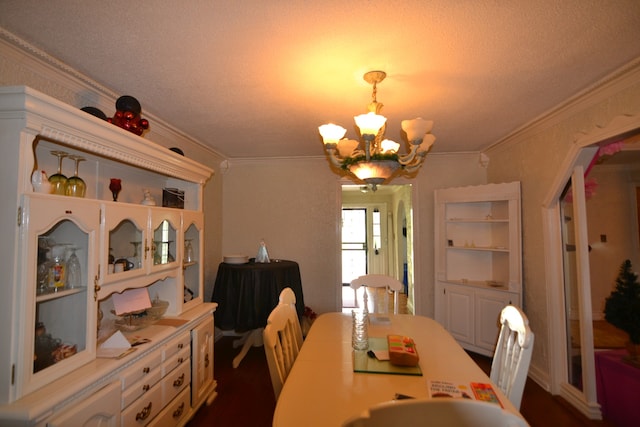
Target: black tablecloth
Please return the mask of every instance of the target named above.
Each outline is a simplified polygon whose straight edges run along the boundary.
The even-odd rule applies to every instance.
[[[234,330],[238,332],[243,332],[264,327],[270,313],[278,303],[281,290],[287,287],[293,288],[296,298],[296,308],[300,318],[304,312],[304,304],[299,267],[296,262],[284,260],[268,263],[227,264],[222,262],[219,266],[213,293],[212,301],[219,304],[214,314],[216,327],[225,330]]]

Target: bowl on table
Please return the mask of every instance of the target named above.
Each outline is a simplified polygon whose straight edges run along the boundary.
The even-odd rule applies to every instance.
[[[147,315],[153,319],[160,319],[164,315],[167,310],[169,306],[169,302],[162,300],[154,300],[151,307],[146,310]]]
[[[223,257],[223,262],[229,264],[245,264],[249,262],[249,260],[248,256],[244,255],[227,255]]]

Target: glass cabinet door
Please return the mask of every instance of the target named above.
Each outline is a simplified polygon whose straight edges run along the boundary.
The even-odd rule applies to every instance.
[[[201,303],[203,300],[202,290],[203,266],[201,255],[203,252],[203,219],[201,213],[185,211],[183,214],[182,228],[183,232],[183,242],[184,246],[182,263],[183,267],[183,290],[184,292],[183,309],[188,309],[189,306]]]
[[[103,276],[103,283],[108,283],[145,274],[145,261],[149,258],[150,244],[147,236],[148,208],[127,204],[105,204],[104,209],[105,237],[104,241],[108,246],[102,248],[102,265],[107,266],[106,272]]]
[[[97,260],[96,245],[99,226],[99,204],[52,196],[25,196],[24,210],[28,220],[23,231],[27,234],[23,237],[26,299],[26,311],[24,341],[24,375],[19,377],[25,379],[24,389],[26,393],[67,373],[93,358],[95,353],[96,307],[94,296],[97,277]]]
[[[151,209],[152,257],[152,263],[151,270],[154,271],[177,266],[177,261],[182,254],[180,247],[177,241],[177,231],[180,227],[180,212],[174,209]]]

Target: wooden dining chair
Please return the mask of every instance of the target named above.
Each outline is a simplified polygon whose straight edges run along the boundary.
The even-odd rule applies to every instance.
[[[368,274],[357,277],[350,282],[350,287],[354,289],[357,303],[357,292],[360,287],[365,287],[363,290],[363,309],[369,312],[367,291],[366,287],[374,288],[385,288],[386,290],[384,294],[385,296],[381,310],[374,310],[375,312],[386,313],[388,312],[389,302],[388,292],[393,292],[394,296],[394,314],[398,314],[399,304],[399,293],[404,287],[403,283],[396,279],[390,276],[381,274]],[[382,304],[376,304],[379,306]]]
[[[343,423],[343,427],[382,427],[393,426],[414,427],[427,425],[431,427],[468,427],[472,426],[513,427],[524,427],[528,425],[524,419],[503,409],[498,404],[466,399],[438,398],[431,399],[416,399],[388,401],[377,405],[369,409],[362,414],[350,419]]]
[[[289,306],[291,310],[290,314],[294,328],[296,342],[298,346],[298,350],[300,349],[303,343],[303,335],[301,325],[297,314],[296,303],[296,297],[294,291],[289,287],[282,290],[279,296],[279,304],[283,304]]]
[[[264,347],[270,375],[276,401],[298,354],[299,349],[295,324],[299,324],[296,315],[293,321],[291,313],[291,306],[287,304],[278,304],[269,315],[268,320],[263,332]]]
[[[503,392],[516,408],[519,409],[528,373],[534,342],[534,334],[529,327],[529,323],[525,314],[518,308],[512,305],[508,305],[501,311],[500,320],[501,327],[491,367],[490,378]]]

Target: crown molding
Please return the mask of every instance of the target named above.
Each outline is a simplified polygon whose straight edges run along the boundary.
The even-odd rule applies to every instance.
[[[565,121],[580,112],[619,93],[632,86],[640,83],[640,56],[630,62],[556,106],[523,125],[510,134],[496,142],[482,152],[487,153],[502,150],[524,141],[536,134]]]
[[[31,79],[35,81],[40,79],[45,87],[35,85],[30,81],[24,81],[23,75],[13,77],[15,81],[11,81],[9,85],[19,85],[36,86],[33,88],[78,108],[85,106],[94,106],[106,112],[114,110],[115,102],[120,95],[115,91],[100,84],[93,79],[1,27],[0,28],[0,58],[5,57],[32,73]],[[148,111],[143,111],[143,116],[151,122],[153,128],[150,132],[154,141],[167,147],[174,146],[181,141],[196,145],[207,152],[224,160],[226,156]],[[11,77],[5,76],[2,80],[6,82]]]

